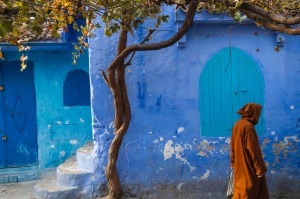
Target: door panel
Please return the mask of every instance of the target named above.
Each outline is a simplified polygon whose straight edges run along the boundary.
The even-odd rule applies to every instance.
[[[199,86],[200,89],[199,94],[199,103],[201,126],[201,134],[211,136],[227,136],[231,134],[231,129],[233,125],[240,117],[236,112],[243,106],[249,102],[253,102],[261,104],[263,103],[263,79],[256,63],[247,55],[241,50],[234,48],[225,48],[208,61],[200,77]],[[260,133],[262,129],[262,119],[257,126]]]
[[[3,122],[3,132],[6,136],[8,140],[3,141],[5,149],[5,161],[6,167],[11,167],[26,166],[34,164],[37,162],[37,139],[36,116],[35,89],[34,85],[33,66],[32,62],[27,62],[27,67],[22,73],[20,70],[20,62],[4,62],[1,67],[2,73],[1,77],[4,87],[4,92],[2,92],[2,96]]]
[[[263,86],[263,80],[257,65],[250,57],[238,49],[232,48],[232,59],[236,61],[233,64],[233,72],[232,81],[237,82],[237,95],[234,96],[238,102],[234,108],[233,106],[234,124],[240,117],[240,115],[234,113],[236,112],[247,103],[254,102],[263,105],[263,92],[262,94]],[[261,133],[263,129],[262,123],[263,121],[263,112],[262,116],[259,122],[255,127],[258,132]]]
[[[2,71],[1,69],[2,67],[0,63],[0,85],[2,89],[1,88],[0,95],[0,168],[4,168],[6,166],[5,161],[5,143],[2,139],[4,126],[3,125],[3,119],[4,115],[2,106],[3,102],[3,92],[2,88],[3,82],[1,76],[2,78]]]

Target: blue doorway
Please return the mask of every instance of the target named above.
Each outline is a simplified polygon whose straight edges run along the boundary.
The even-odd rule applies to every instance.
[[[200,77],[199,86],[199,105],[201,128],[201,135],[208,136],[230,136],[232,127],[234,124],[240,117],[236,112],[244,105],[250,102],[254,102],[263,105],[264,87],[263,77],[257,63],[247,54],[241,50],[236,48],[225,48],[213,56],[205,65]],[[260,120],[256,127],[257,132],[261,134],[264,130],[263,120],[263,111]]]
[[[37,164],[37,136],[36,113],[36,99],[34,81],[34,77],[33,62],[27,62],[27,67],[22,73],[20,70],[20,62],[16,61],[14,62],[1,62],[0,65],[0,120],[0,168],[16,167],[31,166]]]

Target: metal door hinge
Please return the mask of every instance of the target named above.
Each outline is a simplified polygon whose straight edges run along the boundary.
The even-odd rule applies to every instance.
[[[0,85],[0,91],[4,91],[4,86],[2,85]]]

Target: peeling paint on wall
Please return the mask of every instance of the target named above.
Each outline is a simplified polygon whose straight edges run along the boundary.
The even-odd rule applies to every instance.
[[[165,145],[164,150],[163,154],[164,152],[164,160],[170,159],[174,153],[174,148],[172,146],[173,142],[172,140],[168,140],[166,144]]]
[[[164,160],[170,159],[174,154],[177,160],[178,159],[184,163],[185,164],[189,166],[191,172],[197,168],[192,166],[191,166],[187,159],[183,157],[183,153],[185,149],[179,144],[177,143],[176,142],[175,147],[172,147],[173,141],[169,139],[165,145],[164,150]]]
[[[273,170],[271,170],[271,174],[274,174],[277,173]]]
[[[222,154],[226,154],[229,153],[230,147],[230,145],[221,145],[221,149],[218,151]]]
[[[197,155],[209,157],[209,153],[212,153],[215,147],[210,145],[208,141],[205,139],[197,146],[197,150],[199,150],[198,154]]]
[[[208,178],[210,174],[210,170],[206,170],[206,171],[200,178],[200,180],[204,180]]]
[[[272,144],[273,152],[274,156],[275,154],[275,160],[272,166],[277,166],[275,165],[279,164],[279,158],[281,153],[286,160],[288,154],[292,152],[297,151],[297,149],[294,145],[295,142],[299,142],[299,138],[298,140],[297,136],[287,136],[285,137],[284,137],[283,141],[279,141],[279,143],[274,143]]]
[[[110,134],[108,130],[106,129],[104,129],[104,133],[108,135]]]
[[[181,191],[182,187],[182,185],[185,183],[181,183],[176,186],[176,187],[178,191]]]
[[[152,142],[155,144],[159,142],[159,141],[160,140],[156,139]]]
[[[269,143],[270,142],[268,138],[265,138],[264,140],[261,148],[262,148],[266,147],[267,143]]]
[[[193,148],[194,147],[190,144],[185,144],[184,147],[184,149],[188,149],[192,150]]]
[[[79,142],[76,140],[70,140],[70,144],[77,144]]]
[[[288,143],[290,139],[294,141],[295,142],[300,142],[300,140],[296,137],[298,136],[287,136],[283,138],[285,139],[283,140],[287,143]]]
[[[231,138],[227,138],[225,141],[225,143],[230,144],[231,140]]]
[[[65,151],[60,151],[60,155],[63,156],[65,156]]]
[[[178,135],[179,134],[183,132],[184,131],[184,127],[179,127],[177,130]]]
[[[21,143],[18,145],[17,152],[19,153],[29,155],[29,152],[27,146]]]

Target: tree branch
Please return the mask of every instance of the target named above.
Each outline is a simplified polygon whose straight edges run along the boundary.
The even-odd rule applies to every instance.
[[[0,12],[0,16],[9,17],[10,17],[18,13],[19,12],[19,8],[15,8],[9,9],[5,8]]]
[[[298,24],[300,23],[300,17],[294,17],[288,18],[280,16],[281,15],[274,14],[269,11],[267,11],[255,5],[248,3],[242,3],[239,8],[242,12],[245,10],[249,12],[255,13],[261,15],[261,16],[266,18],[269,19],[269,20],[279,24],[289,25],[293,25]]]
[[[140,44],[144,44],[147,40],[148,42],[150,37],[156,30],[150,29],[147,36],[146,37]],[[133,52],[131,57],[127,63],[126,62],[124,66],[125,68],[130,65],[131,65],[131,62],[136,52],[135,50],[134,52]]]
[[[110,87],[110,85],[107,77],[104,70],[100,70],[101,73],[104,80],[109,87]]]
[[[263,26],[269,29],[292,35],[299,35],[300,33],[300,28],[292,28],[288,26],[281,25],[274,23],[268,19],[261,16],[257,14],[251,13],[250,11],[241,9],[242,12],[249,18],[255,21],[261,22]]]
[[[157,43],[151,44],[140,44],[132,45],[126,48],[122,53],[118,55],[110,65],[108,68],[108,72],[110,71],[114,71],[123,60],[131,53],[135,51],[143,51],[156,50],[168,47],[172,45],[182,38],[182,37],[187,31],[193,21],[194,15],[195,14],[198,3],[193,1],[192,3],[191,1],[189,8],[187,12],[186,18],[182,26],[178,32],[172,37],[168,40]]]

